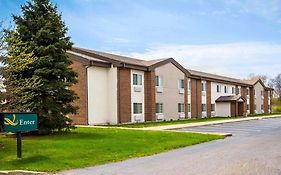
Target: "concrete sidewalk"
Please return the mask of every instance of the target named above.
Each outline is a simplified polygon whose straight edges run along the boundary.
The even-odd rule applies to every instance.
[[[158,126],[152,127],[140,128],[138,129],[147,130],[170,130],[182,128],[194,127],[210,125],[220,124],[227,123],[237,122],[253,120],[258,120],[270,118],[276,118],[281,117],[281,115],[268,115],[270,116],[252,117],[248,117],[236,119],[229,119],[216,121],[204,122],[198,122],[192,123],[180,124],[170,125]]]
[[[254,120],[258,120],[270,118],[276,118],[281,117],[281,114],[277,115],[272,115],[257,117],[249,117],[234,119],[229,119],[216,121],[202,122],[198,122],[182,124],[165,125],[161,126],[157,126],[140,128],[136,128],[120,127],[101,126],[85,125],[77,125],[77,127],[86,127],[105,128],[114,128],[132,130],[145,130],[164,131],[183,132],[188,132],[206,134],[213,134],[227,136],[232,136],[232,133],[227,133],[201,132],[191,131],[187,131],[175,130],[177,129],[184,128],[188,128],[202,126],[213,125],[218,124],[229,123],[245,121]]]

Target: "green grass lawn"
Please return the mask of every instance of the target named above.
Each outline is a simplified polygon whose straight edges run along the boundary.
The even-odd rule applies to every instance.
[[[214,117],[210,118],[206,118],[190,119],[182,120],[164,121],[149,122],[133,123],[124,124],[112,125],[102,125],[104,126],[115,127],[119,127],[136,128],[141,128],[148,127],[161,126],[179,124],[184,124],[200,122],[206,122],[224,120],[231,120],[236,119],[243,118],[245,117]],[[281,114],[281,113],[273,113],[269,114],[258,114],[247,116],[250,117],[267,116],[272,115]]]
[[[15,138],[0,137],[0,170],[16,170],[14,169],[41,171],[47,171],[52,172],[62,170],[85,167],[114,162],[136,157],[151,155],[169,150],[200,143],[223,138],[223,136],[204,134],[188,133],[174,132],[129,130],[117,129],[78,128],[71,133],[67,134],[36,137],[24,136],[23,141],[23,159],[16,159],[16,143]]]

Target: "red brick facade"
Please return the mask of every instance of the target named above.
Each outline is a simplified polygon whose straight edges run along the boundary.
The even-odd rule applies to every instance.
[[[255,111],[254,106],[255,106],[254,101],[255,97],[254,96],[254,89],[252,86],[250,89],[250,114],[254,114],[254,109]]]
[[[145,72],[144,77],[144,86],[145,92],[144,96],[145,104],[145,121],[155,121],[156,119],[155,112],[156,114],[156,107],[155,92],[156,94],[155,87],[155,71],[148,71],[150,72]]]
[[[191,79],[191,112],[192,118],[196,118],[197,116],[197,106],[195,105],[197,102],[197,94],[196,96],[197,92],[197,85],[196,81],[197,83],[196,79]]]
[[[118,123],[124,123],[131,122],[131,73],[130,69],[124,68],[118,68],[117,76],[118,76],[117,80],[118,86],[117,84],[118,89],[117,90],[118,94],[117,95],[118,113]]]
[[[268,104],[269,106],[268,102],[268,98],[269,100],[268,96],[269,92],[270,91],[266,90],[264,92],[264,113],[269,113],[269,112]]]
[[[202,116],[202,84],[201,80],[193,79],[191,79],[191,111],[192,118],[201,118]]]
[[[211,117],[211,82],[210,81],[206,81],[206,101],[207,105],[206,103],[207,107],[207,117]]]
[[[71,66],[72,69],[78,73],[78,83],[72,86],[71,89],[74,90],[79,97],[79,99],[75,100],[73,104],[78,107],[79,107],[78,114],[76,115],[69,115],[69,118],[72,119],[74,124],[88,125],[88,110],[87,101],[88,95],[87,97],[88,92],[87,85],[87,70],[86,65],[80,62],[73,60],[73,64]]]

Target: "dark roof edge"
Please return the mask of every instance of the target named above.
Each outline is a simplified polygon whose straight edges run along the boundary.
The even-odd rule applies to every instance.
[[[168,63],[171,63],[183,72],[185,75],[190,76],[190,72],[186,69],[174,59],[172,58],[168,58],[168,59],[158,62],[150,66],[148,66],[148,70],[151,71],[151,70],[155,70],[155,68],[159,67]]]

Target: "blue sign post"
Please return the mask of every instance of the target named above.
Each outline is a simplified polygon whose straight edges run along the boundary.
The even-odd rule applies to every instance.
[[[17,157],[20,158],[22,157],[22,139],[21,132],[35,131],[38,130],[38,114],[36,113],[0,113],[0,125],[2,122],[2,126],[1,126],[4,132],[14,132],[16,133],[17,141]],[[1,119],[2,117],[2,121]]]

